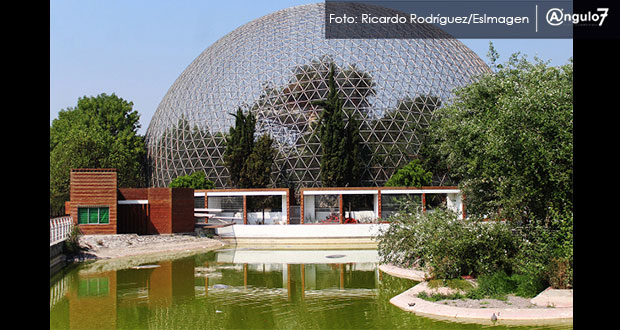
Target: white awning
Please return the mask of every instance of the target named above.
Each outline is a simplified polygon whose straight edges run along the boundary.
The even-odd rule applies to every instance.
[[[456,189],[384,189],[380,191],[383,194],[423,194],[421,193],[430,194],[456,194],[460,193],[460,190]]]
[[[202,194],[206,194],[207,197],[217,197],[240,196],[272,196],[277,195],[282,196],[286,196],[286,191],[233,191],[235,192],[227,191],[229,192],[223,191],[210,191]],[[195,192],[195,196],[197,196]]]
[[[121,205],[128,205],[145,204],[149,204],[148,200],[118,200],[118,204]]]

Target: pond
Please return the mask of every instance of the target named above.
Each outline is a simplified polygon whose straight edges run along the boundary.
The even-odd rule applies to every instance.
[[[158,260],[138,259],[123,262],[115,261],[101,261],[72,267],[52,279],[50,289],[50,329],[468,329],[478,329],[489,326],[442,321],[414,315],[391,305],[389,299],[415,285],[415,281],[393,277],[378,270],[377,250],[278,250],[224,249],[205,253],[193,254]],[[537,327],[572,329],[572,325]]]

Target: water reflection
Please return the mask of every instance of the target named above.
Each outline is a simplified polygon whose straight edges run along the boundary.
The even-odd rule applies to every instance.
[[[286,251],[242,250],[230,249],[166,260],[145,260],[141,266],[134,260],[128,265],[110,262],[100,262],[75,268],[60,278],[50,288],[50,329],[94,329],[179,328],[205,329],[210,328],[393,328],[481,328],[477,325],[448,323],[420,317],[405,312],[389,304],[389,299],[414,285],[413,281],[391,277],[378,271],[376,250],[320,250],[310,251],[290,250]]]

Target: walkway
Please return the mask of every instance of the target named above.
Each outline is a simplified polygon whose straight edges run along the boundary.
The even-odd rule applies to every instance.
[[[557,290],[549,288],[530,301],[539,306],[549,306],[549,308],[467,308],[451,306],[430,302],[417,297],[418,290],[416,286],[390,299],[390,303],[402,309],[416,314],[439,319],[460,322],[470,322],[488,324],[551,324],[563,323],[572,324],[573,315],[572,290]],[[397,277],[407,278],[418,281],[424,281],[424,273],[420,271],[401,268],[389,265],[380,265],[380,270]],[[494,314],[497,321],[491,320]]]

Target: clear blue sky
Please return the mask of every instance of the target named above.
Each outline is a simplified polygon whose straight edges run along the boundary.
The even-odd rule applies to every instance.
[[[76,106],[79,97],[114,93],[118,96],[134,103],[134,107],[141,115],[140,135],[145,133],[151,118],[168,89],[187,66],[204,50],[224,35],[247,22],[278,10],[301,4],[320,2],[322,0],[225,0],[133,0],[129,1],[113,0],[51,0],[50,5],[50,125],[60,110]],[[532,59],[537,56],[553,65],[565,64],[573,54],[573,42],[569,39],[461,39],[464,43],[485,60],[490,40],[501,55],[499,61],[503,62],[513,53],[519,51]]]

